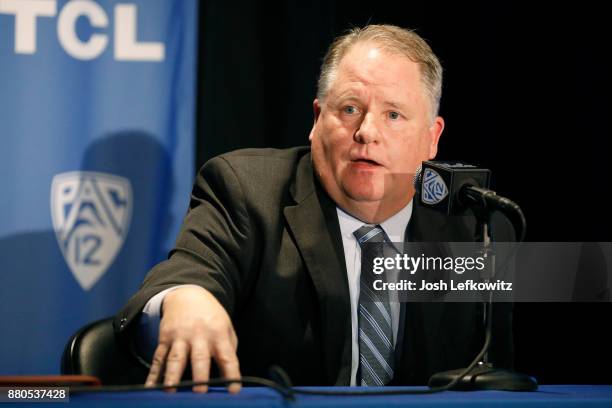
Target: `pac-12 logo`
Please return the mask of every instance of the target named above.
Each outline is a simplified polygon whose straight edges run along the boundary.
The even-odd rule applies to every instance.
[[[90,172],[69,172],[56,175],[53,179],[51,189],[51,211],[54,230],[64,257],[72,273],[82,288],[87,291],[102,277],[114,260],[126,237],[130,223],[132,207],[132,189],[128,179],[104,173]]]
[[[423,175],[422,192],[422,201],[427,204],[433,205],[442,201],[448,194],[448,189],[442,177],[437,172],[430,168],[426,168]]]

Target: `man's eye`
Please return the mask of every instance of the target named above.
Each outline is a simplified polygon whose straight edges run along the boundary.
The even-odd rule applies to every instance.
[[[400,118],[400,114],[397,112],[392,111],[390,112],[389,113],[389,118],[392,120],[396,120]]]
[[[350,115],[357,113],[357,111],[356,107],[352,106],[347,106],[343,108],[344,113],[348,114],[352,114]]]

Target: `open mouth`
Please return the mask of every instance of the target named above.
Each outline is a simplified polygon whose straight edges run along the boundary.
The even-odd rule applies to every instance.
[[[362,164],[374,166],[379,166],[380,164],[375,161],[367,159],[357,159],[352,161],[354,162],[352,163],[361,164]]]

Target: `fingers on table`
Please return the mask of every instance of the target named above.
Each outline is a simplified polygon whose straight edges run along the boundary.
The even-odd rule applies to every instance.
[[[150,387],[154,386],[159,380],[169,349],[168,345],[164,343],[160,343],[157,347],[154,353],[151,366],[149,372],[148,376],[145,382],[145,386]]]
[[[215,343],[214,350],[214,356],[222,375],[224,378],[237,379],[241,377],[238,359],[236,353],[236,348],[232,343],[230,339],[226,339]],[[228,386],[229,393],[236,393],[240,391],[241,387],[241,383],[233,383]]]
[[[210,356],[209,346],[207,342],[203,340],[196,340],[192,343],[191,354],[191,361],[193,381],[196,382],[205,382],[209,380],[211,355]],[[192,387],[194,392],[207,392],[208,388],[206,385]]]
[[[178,339],[173,341],[172,345],[168,354],[167,353],[164,380],[164,385],[169,386],[178,384],[180,381],[186,366],[189,353],[189,346],[187,342],[181,339]]]

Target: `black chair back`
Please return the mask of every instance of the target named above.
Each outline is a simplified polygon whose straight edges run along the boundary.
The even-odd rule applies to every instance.
[[[69,340],[64,350],[61,365],[61,373],[67,375],[91,375],[99,378],[104,385],[144,384],[149,369],[131,352],[117,341],[115,335],[112,324],[113,318],[108,318],[88,324],[76,332]]]

